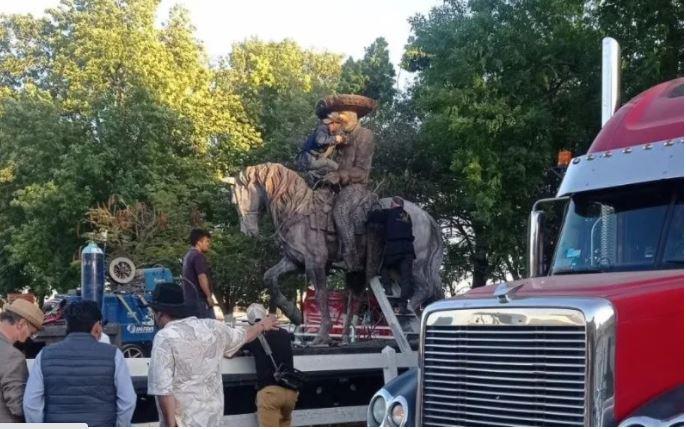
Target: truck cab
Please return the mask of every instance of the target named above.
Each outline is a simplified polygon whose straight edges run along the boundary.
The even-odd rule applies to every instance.
[[[423,313],[417,368],[407,372],[381,389],[370,401],[367,424],[374,426],[683,426],[684,325],[683,114],[683,78],[655,86],[629,101],[607,121],[585,155],[573,158],[555,198],[538,201],[531,212],[529,234],[529,278],[474,289],[465,295],[431,304]],[[546,208],[552,204],[561,207],[562,218],[554,236],[546,235]],[[546,255],[546,243],[552,243],[553,251]]]

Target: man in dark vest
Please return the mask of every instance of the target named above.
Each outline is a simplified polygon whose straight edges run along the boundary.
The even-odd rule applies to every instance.
[[[102,315],[96,303],[92,301],[80,301],[68,305],[65,309],[65,315],[67,326],[67,337],[62,341],[44,348],[37,356],[31,369],[24,396],[24,413],[27,423],[85,423],[89,426],[130,426],[136,402],[136,397],[129,372],[122,353],[114,346],[98,342],[102,331]]]

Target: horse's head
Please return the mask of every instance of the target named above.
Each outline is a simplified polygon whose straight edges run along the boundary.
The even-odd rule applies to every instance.
[[[248,174],[246,174],[247,170],[243,170],[237,178],[228,178],[223,180],[231,185],[231,198],[232,202],[236,207],[240,221],[240,229],[242,233],[251,236],[255,236],[259,235],[259,221],[264,205],[264,192],[263,188],[250,179]]]
[[[233,182],[231,196],[239,214],[241,232],[250,236],[255,236],[259,234],[259,221],[264,209],[269,209],[275,227],[280,227],[285,222],[295,216],[300,216],[308,210],[312,195],[312,191],[298,174],[279,164],[265,163],[245,168],[235,179],[225,179],[224,182]]]

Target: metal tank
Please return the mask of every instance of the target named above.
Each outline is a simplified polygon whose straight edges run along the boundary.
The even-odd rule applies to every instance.
[[[82,299],[95,301],[101,309],[102,308],[105,278],[105,259],[104,252],[92,241],[81,251],[81,293]]]

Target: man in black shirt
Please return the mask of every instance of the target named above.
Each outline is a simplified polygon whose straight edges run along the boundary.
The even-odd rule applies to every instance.
[[[274,365],[258,338],[244,346],[254,357],[256,370],[258,389],[256,400],[258,422],[260,426],[267,426],[271,427],[291,425],[291,415],[298,398],[298,391],[280,385],[274,378]],[[293,355],[290,334],[284,329],[266,331],[263,335],[271,350],[276,365],[282,369],[293,370]],[[267,317],[267,310],[261,304],[252,304],[248,307],[247,314],[249,324],[254,325]]]
[[[392,198],[391,205],[389,209],[371,211],[368,216],[368,222],[384,224],[384,238],[385,242],[381,272],[381,280],[388,293],[391,285],[390,270],[396,270],[399,275],[399,283],[401,290],[401,299],[404,304],[412,295],[414,291],[414,282],[412,268],[415,257],[412,221],[408,213],[404,209],[404,200],[397,196]],[[404,313],[410,311],[403,305],[400,310]]]
[[[197,307],[197,313],[194,315],[200,318],[215,318],[213,308],[215,304],[212,294],[212,286],[210,280],[210,270],[205,254],[209,251],[211,243],[211,235],[208,230],[200,229],[192,229],[190,236],[190,243],[191,247],[185,255],[183,259],[183,272],[184,298],[187,304]]]

